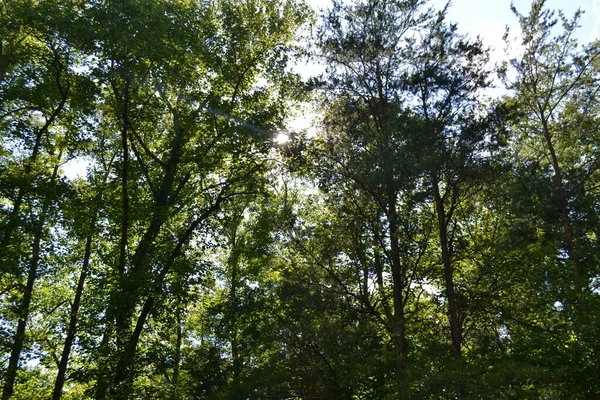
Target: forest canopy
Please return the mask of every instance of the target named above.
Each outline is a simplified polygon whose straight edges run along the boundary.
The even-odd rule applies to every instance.
[[[513,57],[500,64],[490,61],[490,49],[447,18],[448,6],[436,10],[429,0],[336,0],[318,13],[301,0],[13,0],[0,2],[0,342],[2,399],[590,399],[600,398],[600,41],[577,43],[580,16],[547,9],[545,0],[533,0],[528,10],[512,9],[517,26],[504,37]],[[311,77],[295,72],[308,62],[321,64],[325,72]],[[294,129],[289,122],[303,113],[313,120],[313,129]],[[78,164],[86,169],[80,176],[69,172]]]

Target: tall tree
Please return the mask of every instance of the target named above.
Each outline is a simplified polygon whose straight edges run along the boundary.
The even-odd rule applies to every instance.
[[[307,14],[294,1],[277,4],[257,1],[242,3],[227,1],[206,4],[133,1],[106,8],[101,5],[90,10],[93,26],[103,33],[97,36],[98,62],[95,71],[107,97],[106,128],[117,131],[120,150],[118,162],[119,185],[115,192],[121,206],[113,215],[118,222],[119,242],[113,276],[114,287],[107,311],[105,348],[111,349],[113,322],[115,353],[109,356],[105,376],[99,380],[97,396],[103,397],[108,387],[112,396],[127,398],[131,395],[137,366],[136,353],[146,323],[164,289],[174,265],[184,254],[198,229],[204,226],[232,197],[257,191],[266,165],[265,155],[270,145],[270,132],[281,122],[287,99],[292,92],[281,83],[294,83],[285,70],[289,43]],[[270,87],[256,85],[259,77],[270,83]]]
[[[402,89],[405,82],[402,78],[407,72],[405,41],[431,17],[430,13],[423,11],[424,1],[361,1],[350,5],[334,2],[332,7],[324,17],[323,26],[318,39],[318,53],[329,66],[330,94],[339,98],[334,109],[341,111],[332,115],[326,123],[326,135],[323,142],[325,151],[323,159],[328,165],[320,169],[323,183],[348,188],[368,200],[376,210],[370,223],[382,229],[371,233],[378,247],[374,273],[382,278],[384,270],[391,275],[392,303],[385,305],[387,327],[397,352],[397,370],[399,378],[403,375],[407,354],[406,317],[411,271],[402,260],[400,204],[404,202],[400,197],[410,185],[410,173],[397,163],[403,156],[403,128],[407,128],[407,119],[403,118]],[[332,179],[327,183],[327,175]]]
[[[556,14],[545,8],[545,0],[534,1],[528,14],[522,15],[513,6],[513,11],[519,20],[521,53],[519,57],[511,60],[507,66],[517,76],[509,80],[510,72],[504,75],[508,88],[512,91],[523,116],[516,124],[519,162],[529,165],[529,175],[541,186],[547,184],[552,197],[544,196],[548,211],[543,219],[547,236],[557,238],[551,259],[560,270],[543,284],[561,287],[566,297],[556,299],[571,331],[586,350],[582,350],[582,359],[598,359],[597,311],[599,297],[593,293],[592,279],[598,274],[597,265],[590,256],[590,232],[596,229],[587,223],[597,219],[596,212],[592,210],[598,203],[595,179],[598,173],[598,124],[597,93],[599,73],[598,64],[600,53],[597,41],[579,49],[574,37],[582,12],[577,12],[571,20],[561,13]],[[596,362],[581,361],[590,382],[597,379],[600,369]],[[589,383],[587,397],[597,395],[597,386]]]
[[[2,223],[0,234],[0,257],[2,264],[3,282],[9,276],[18,281],[21,275],[20,269],[26,270],[24,288],[17,298],[17,324],[11,348],[11,354],[4,383],[3,398],[8,398],[12,395],[21,353],[23,349],[36,279],[41,265],[45,263],[43,245],[50,228],[47,224],[52,214],[56,215],[57,193],[56,188],[60,181],[59,170],[63,157],[67,158],[77,135],[76,123],[77,101],[73,93],[80,89],[85,92],[80,80],[71,68],[76,54],[67,42],[68,32],[68,21],[73,10],[73,3],[67,3],[61,13],[56,10],[55,3],[37,4],[27,7],[19,1],[1,6],[2,17],[6,22],[1,46],[3,55],[2,76],[3,154],[8,173],[3,174],[7,190],[2,195],[12,206]],[[20,247],[18,243],[30,243],[30,250]],[[48,28],[47,21],[52,21],[53,28]]]
[[[428,190],[433,199],[433,206],[437,218],[438,234],[448,308],[452,354],[455,359],[460,359],[463,342],[463,325],[465,314],[459,304],[460,293],[456,292],[455,259],[455,232],[457,208],[482,185],[476,181],[484,176],[483,168],[490,158],[492,147],[497,142],[490,136],[491,130],[482,91],[490,85],[489,76],[491,72],[487,64],[489,57],[480,40],[471,41],[457,33],[457,26],[445,22],[446,8],[439,11],[437,18],[426,28],[423,41],[413,49],[412,67],[414,71],[407,86],[414,96],[412,102],[423,125],[408,138],[415,148],[425,149],[421,166]]]
[[[570,21],[560,12],[558,20],[552,11],[545,9],[545,0],[533,1],[529,15],[521,15],[513,6],[513,11],[519,19],[522,38],[523,54],[520,59],[513,59],[509,64],[517,73],[516,79],[509,83],[509,89],[514,90],[523,109],[537,121],[523,127],[527,135],[535,136],[548,156],[553,172],[553,180],[557,211],[560,216],[564,237],[564,248],[572,275],[576,308],[582,322],[587,323],[586,298],[588,276],[583,272],[576,248],[576,235],[572,218],[572,207],[574,193],[569,193],[565,183],[567,178],[564,170],[571,167],[564,165],[563,154],[568,152],[573,139],[578,146],[576,135],[570,128],[569,120],[576,118],[577,113],[566,112],[574,101],[579,101],[584,108],[596,99],[595,91],[589,91],[589,84],[594,85],[597,79],[597,59],[600,53],[594,44],[580,53],[577,49],[577,43],[573,36],[580,16],[580,11]],[[589,177],[599,168],[596,162],[588,162],[584,166]],[[562,30],[559,34],[553,34],[553,29],[560,23]],[[585,180],[581,180],[577,186],[585,185]],[[593,113],[589,118],[596,119]],[[585,129],[586,134],[593,133]],[[587,179],[586,174],[580,178]]]

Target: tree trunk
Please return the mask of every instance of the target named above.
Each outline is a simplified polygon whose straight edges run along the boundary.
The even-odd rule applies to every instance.
[[[130,77],[124,77],[123,93],[115,81],[110,82],[117,107],[123,112],[117,112],[117,116],[120,120],[120,138],[123,161],[120,172],[121,202],[120,232],[118,252],[116,263],[116,270],[118,281],[122,280],[126,270],[129,235],[130,214],[129,183],[130,156],[129,151],[129,133],[131,125],[130,116],[130,95],[132,81]],[[101,400],[105,399],[109,389],[111,377],[115,370],[109,359],[110,351],[110,343],[114,333],[118,347],[127,342],[128,338],[128,330],[121,327],[128,325],[123,320],[123,316],[118,313],[116,303],[120,302],[118,290],[112,294],[106,310],[105,329],[100,347],[100,356],[104,363],[99,369],[95,390],[96,399]]]
[[[376,68],[377,97],[375,101],[374,114],[377,126],[382,142],[383,171],[385,175],[386,186],[387,214],[389,225],[389,230],[391,253],[391,267],[393,286],[393,299],[394,311],[391,326],[393,340],[397,353],[397,366],[398,380],[401,386],[404,374],[407,350],[405,324],[404,273],[401,262],[400,256],[398,226],[397,203],[397,191],[395,181],[394,155],[392,138],[389,129],[389,113],[387,97],[385,93],[382,72],[378,62]]]
[[[35,281],[37,277],[38,268],[40,260],[40,249],[47,215],[50,205],[50,199],[47,197],[44,201],[39,219],[34,234],[34,238],[32,248],[32,255],[28,271],[27,279],[23,295],[22,301],[19,308],[19,317],[17,325],[17,329],[14,336],[9,363],[5,376],[5,382],[2,395],[2,400],[7,400],[12,396],[18,368],[20,357],[23,347],[26,329],[29,318],[30,308]],[[54,186],[58,172],[59,164],[57,164],[54,169],[49,186]],[[61,155],[58,156],[60,161]]]
[[[179,397],[177,387],[178,389],[179,373],[180,369],[181,357],[182,338],[183,334],[182,329],[182,312],[180,307],[178,306],[176,311],[177,315],[177,322],[176,343],[173,372],[171,383],[173,391],[172,396],[172,400],[177,400]]]
[[[590,324],[587,318],[584,296],[583,298],[583,281],[578,259],[575,248],[574,241],[574,235],[572,223],[569,213],[569,209],[565,191],[562,179],[562,173],[553,143],[547,120],[541,112],[541,118],[544,136],[551,158],[554,174],[555,193],[557,198],[559,210],[564,232],[564,242],[575,288],[575,301],[577,311],[581,320],[586,325]]]
[[[107,316],[106,319],[106,325],[99,348],[99,361],[105,364],[98,369],[97,380],[95,387],[95,400],[104,400],[107,394],[110,380],[109,372],[106,367],[108,364],[108,358],[110,351],[109,345],[112,337],[112,332],[113,320]]]
[[[400,258],[396,203],[396,195],[394,190],[388,188],[389,222],[389,230],[390,234],[392,263],[391,268],[393,283],[393,299],[394,309],[392,325],[392,332],[394,344],[398,353],[397,358],[397,370],[399,382],[403,380],[407,348],[406,343],[405,320],[404,299],[404,288],[403,273]]]
[[[129,114],[129,99],[130,83],[128,80],[125,85],[123,97],[123,108],[121,134],[121,146],[123,154],[123,163],[121,171],[121,208],[122,212],[121,219],[121,234],[119,244],[119,253],[117,265],[118,279],[122,279],[126,271],[127,249],[129,237],[129,198],[128,187],[129,165],[129,143],[128,143],[130,123]],[[122,316],[117,313],[114,317],[116,321],[116,333],[117,345],[124,343],[128,340],[127,330],[122,328],[127,324],[123,320]],[[113,85],[113,90],[116,98],[120,97],[117,87]]]
[[[52,397],[53,400],[59,400],[62,395],[62,389],[64,385],[66,372],[71,349],[77,332],[78,315],[85,282],[88,272],[91,253],[92,235],[90,234],[86,240],[84,259],[79,278],[74,300],[71,308],[69,325],[59,366]],[[94,222],[92,222],[93,227]]]
[[[230,326],[229,326],[231,334],[230,340],[233,371],[233,383],[234,387],[238,385],[239,381],[240,367],[239,348],[237,326],[237,291],[239,276],[239,256],[237,234],[238,228],[241,222],[241,218],[238,218],[234,224],[232,235],[230,242],[231,248],[231,253],[229,257],[228,263],[231,270],[231,277],[229,298],[230,320]]]
[[[444,203],[439,191],[439,185],[436,176],[433,176],[433,185],[436,210],[438,221],[439,235],[446,287],[446,295],[448,303],[448,311],[452,343],[452,354],[455,360],[461,359],[462,336],[462,329],[460,321],[458,317],[458,309],[456,301],[453,279],[453,267],[448,242],[447,228],[448,224],[445,211]]]

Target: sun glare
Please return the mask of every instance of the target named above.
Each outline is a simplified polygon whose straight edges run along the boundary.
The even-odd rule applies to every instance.
[[[282,145],[286,143],[290,140],[290,136],[286,133],[280,132],[282,133],[278,133],[274,139],[274,142],[279,145]]]

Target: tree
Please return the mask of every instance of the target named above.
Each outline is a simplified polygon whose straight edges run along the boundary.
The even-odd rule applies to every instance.
[[[106,113],[107,129],[116,129],[120,148],[118,165],[120,210],[113,210],[114,221],[119,221],[119,245],[113,271],[113,290],[107,312],[104,349],[109,349],[114,325],[115,354],[108,353],[106,373],[99,380],[97,396],[101,399],[109,386],[111,395],[126,398],[131,395],[136,374],[136,353],[145,325],[179,258],[183,256],[198,229],[204,226],[230,199],[242,194],[256,193],[267,165],[264,158],[270,144],[268,132],[279,124],[288,93],[280,84],[293,82],[284,70],[289,42],[294,36],[294,30],[305,18],[305,12],[293,2],[277,4],[259,2],[240,3],[226,1],[212,4],[133,2],[114,7],[90,9],[92,19],[101,33],[96,72],[108,99]],[[258,76],[267,79],[275,89],[256,86]]]
[[[104,332],[102,341],[94,342],[95,331],[81,331],[79,339],[87,341],[89,353],[97,352],[102,365],[97,376],[97,397],[109,394],[127,398],[133,391],[137,351],[145,326],[167,290],[200,231],[212,230],[212,220],[234,197],[255,195],[261,191],[272,133],[281,126],[288,102],[296,93],[296,77],[285,70],[296,30],[309,16],[305,7],[294,2],[224,1],[211,3],[131,1],[107,4],[70,2],[59,5],[49,1],[29,9],[23,2],[2,3],[2,53],[3,139],[2,160],[12,173],[1,176],[6,184],[2,201],[12,207],[3,209],[1,245],[3,266],[7,272],[16,276],[27,256],[29,270],[19,314],[19,321],[5,383],[5,398],[10,397],[25,335],[34,282],[46,255],[37,250],[46,240],[50,247],[58,244],[56,237],[47,236],[54,229],[78,230],[71,223],[58,223],[47,214],[65,201],[39,189],[45,183],[51,190],[60,180],[60,162],[82,155],[72,146],[76,123],[81,132],[91,133],[89,158],[94,169],[101,164],[109,178],[105,185],[89,175],[90,190],[102,197],[95,231],[85,234],[84,259],[73,306],[54,396],[59,398],[70,352],[78,328],[77,314],[95,240],[99,244],[95,257],[106,267],[94,277],[101,285],[90,294]],[[91,113],[77,120],[81,99],[90,105]],[[35,246],[32,255],[18,245],[26,237]],[[2,275],[3,282],[10,283],[9,275]],[[8,292],[15,291],[13,287],[2,287]],[[18,150],[19,140],[26,150]]]
[[[446,9],[442,9],[426,29],[423,42],[415,45],[413,49],[412,67],[414,71],[407,86],[413,96],[411,104],[415,104],[414,110],[423,124],[408,138],[414,150],[425,149],[422,160],[423,182],[432,198],[437,220],[440,251],[444,272],[444,282],[452,342],[452,354],[455,359],[461,359],[465,313],[460,304],[461,294],[456,291],[455,253],[456,243],[459,239],[456,225],[461,222],[456,220],[457,209],[471,196],[482,188],[481,182],[497,141],[492,135],[493,129],[483,98],[485,89],[490,85],[489,76],[491,72],[487,64],[489,57],[480,40],[470,41],[458,34],[456,25],[447,25],[445,19]]]
[[[557,37],[551,37],[551,30],[558,22],[549,10],[544,10],[544,0],[532,3],[532,8],[528,16],[522,16],[513,6],[513,11],[517,16],[521,25],[523,46],[525,51],[521,60],[512,60],[511,65],[518,73],[517,79],[509,87],[515,90],[524,108],[539,120],[539,125],[527,127],[543,138],[545,149],[548,153],[554,173],[553,178],[560,217],[563,224],[565,247],[573,275],[578,313],[583,316],[585,312],[585,301],[583,297],[583,279],[574,246],[573,228],[568,206],[567,194],[565,190],[562,168],[556,149],[557,136],[566,132],[553,132],[554,128],[551,123],[563,110],[576,91],[581,90],[582,85],[587,84],[596,55],[593,51],[584,58],[575,54],[576,43],[572,36],[576,28],[580,13],[576,14],[573,20],[567,20],[561,13],[561,20],[564,31]]]
[[[228,0],[21,1],[0,2],[0,347],[3,351],[3,398],[118,398],[179,399],[204,398],[531,398],[598,397],[600,284],[598,241],[600,236],[599,43],[578,47],[573,38],[579,14],[572,19],[546,11],[544,0],[534,1],[529,14],[516,13],[521,25],[521,53],[501,71],[510,92],[493,102],[486,97],[490,75],[487,52],[478,39],[470,40],[446,19],[447,6],[436,12],[423,0],[376,0],[334,1],[311,40],[301,35],[312,13],[298,1]],[[317,135],[293,132],[288,143],[272,144],[297,106],[313,94],[319,111]],[[327,67],[324,75],[304,83],[287,68],[306,39],[308,52]],[[85,163],[87,174],[76,178],[67,169]]]
[[[547,220],[552,225],[559,223],[562,238],[561,243],[556,246],[554,258],[556,264],[566,264],[571,274],[568,307],[565,303],[564,311],[574,310],[573,318],[578,322],[574,328],[582,342],[587,343],[593,354],[598,354],[598,341],[592,309],[597,307],[597,296],[592,293],[591,281],[597,274],[597,268],[591,258],[579,254],[588,254],[590,226],[584,221],[589,218],[595,219],[595,213],[588,207],[593,203],[597,204],[593,177],[597,175],[598,114],[595,105],[597,101],[598,61],[598,43],[593,43],[579,51],[573,35],[578,25],[580,11],[570,20],[559,12],[557,19],[551,11],[544,8],[546,1],[534,1],[528,15],[521,15],[513,6],[513,11],[520,21],[522,55],[508,63],[516,74],[515,80],[506,79],[509,88],[513,93],[525,117],[517,123],[522,157],[539,157],[535,164],[535,172],[540,183],[547,177],[551,177],[551,185],[554,197],[551,207],[556,211],[550,215],[558,217],[555,221]],[[534,151],[527,154],[524,146],[529,146]]]
[[[369,233],[376,248],[372,254],[372,269],[366,275],[379,276],[380,288],[386,292],[383,276],[384,272],[391,275],[392,305],[388,304],[387,295],[383,300],[386,325],[397,352],[397,370],[400,381],[404,372],[407,353],[406,324],[406,309],[410,294],[411,269],[402,260],[400,207],[411,201],[402,199],[411,188],[414,177],[409,169],[397,162],[404,157],[404,134],[412,122],[403,109],[402,89],[406,81],[402,78],[407,72],[405,41],[430,18],[430,13],[421,11],[425,3],[420,1],[401,2],[393,1],[374,2],[364,1],[347,6],[335,1],[332,8],[324,18],[324,24],[318,40],[318,53],[330,66],[330,94],[338,98],[326,122],[326,133],[323,142],[323,151],[317,159],[325,161],[315,169],[323,184],[343,188],[349,196],[369,202],[352,204],[359,216],[367,208],[372,214],[366,215],[366,229],[377,228]]]
[[[27,7],[19,2],[14,2],[1,7],[2,16],[7,22],[0,48],[3,54],[2,76],[2,127],[4,134],[3,162],[6,173],[2,176],[7,189],[3,194],[3,199],[11,206],[2,223],[0,235],[0,257],[3,269],[2,280],[6,283],[13,279],[20,281],[22,269],[26,271],[24,284],[15,299],[17,325],[13,337],[10,358],[4,382],[3,398],[8,398],[12,395],[20,357],[24,345],[36,278],[45,260],[44,242],[48,240],[49,223],[58,213],[56,206],[60,201],[60,184],[59,167],[77,141],[76,127],[78,123],[78,96],[72,96],[79,89],[85,94],[85,80],[79,79],[71,69],[75,55],[73,49],[66,43],[67,25],[72,4],[66,5],[63,13],[57,13],[52,3]],[[45,24],[49,19],[57,29],[48,29]],[[18,243],[30,243],[31,250],[25,250],[27,246],[20,247]],[[14,289],[3,287],[7,292]]]

